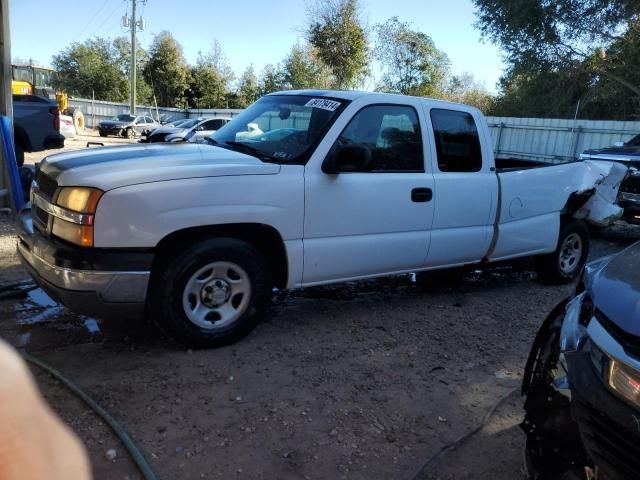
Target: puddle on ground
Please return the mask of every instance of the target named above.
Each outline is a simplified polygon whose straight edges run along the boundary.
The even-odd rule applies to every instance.
[[[7,311],[13,309],[13,313],[5,316],[12,320],[13,325],[6,325],[14,332],[9,337],[15,346],[21,348],[37,349],[100,341],[102,338],[99,320],[74,314],[52,299],[40,288],[27,292],[24,297],[13,302],[5,302]]]

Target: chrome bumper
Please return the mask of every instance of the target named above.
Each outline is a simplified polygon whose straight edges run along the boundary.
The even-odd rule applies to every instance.
[[[23,263],[38,285],[55,300],[75,311],[94,316],[103,316],[112,314],[130,313],[143,314],[150,275],[150,271],[105,271],[72,269],[55,265],[41,257],[33,248],[33,243],[29,242],[29,236],[34,236],[30,212],[24,211],[20,213],[19,226],[18,253]]]

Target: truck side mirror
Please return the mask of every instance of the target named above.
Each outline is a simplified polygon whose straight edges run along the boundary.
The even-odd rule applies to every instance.
[[[370,149],[368,147],[357,145],[347,145],[338,148],[333,152],[329,154],[323,163],[322,168],[323,172],[329,174],[337,174],[341,172],[366,172],[371,170],[372,156]]]

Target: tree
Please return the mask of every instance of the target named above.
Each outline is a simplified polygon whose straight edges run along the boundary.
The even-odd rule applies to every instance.
[[[397,17],[392,17],[384,23],[375,25],[376,40],[373,52],[375,58],[381,63],[383,70],[383,77],[378,89],[385,91],[399,92],[406,95],[437,96],[442,93],[449,68],[449,60],[445,53],[437,49],[432,39],[427,34],[411,29],[409,23],[400,21]]]
[[[624,86],[636,95],[640,95],[640,83],[629,78],[625,72],[614,72],[609,69],[610,63],[609,49],[623,42],[631,30],[636,29],[640,15],[640,2],[632,0],[474,0],[478,15],[478,23],[483,35],[500,44],[505,51],[509,63],[519,71],[533,72],[541,68],[548,70],[561,69],[570,63],[588,61],[594,71]]]
[[[494,98],[483,85],[476,81],[471,73],[466,72],[460,75],[453,75],[448,81],[444,90],[444,98],[448,100],[474,106],[486,114],[493,108]]]
[[[286,89],[286,73],[280,64],[276,65],[269,64],[264,67],[258,82],[259,94],[261,96],[274,92],[284,90]]]
[[[238,83],[238,93],[239,101],[243,108],[249,105],[257,100],[259,96],[258,80],[253,66],[251,64],[241,76]]]
[[[334,87],[339,88],[351,88],[357,85],[365,76],[368,72],[369,62],[369,54],[367,33],[360,17],[358,0],[318,0],[310,7],[308,13],[310,20],[306,30],[306,35],[310,44],[316,51],[318,59],[330,69],[334,78]]]
[[[136,95],[137,103],[146,104],[151,104],[153,101],[153,91],[150,85],[146,80],[143,74],[144,68],[148,59],[148,53],[141,47],[137,45],[136,54],[137,59],[136,66],[137,73],[136,78]],[[127,79],[129,79],[130,66],[131,44],[128,37],[122,36],[114,39],[113,44],[117,57],[114,59],[120,70]]]
[[[189,68],[184,57],[182,47],[168,31],[163,31],[155,36],[149,51],[149,58],[143,69],[144,78],[152,85],[159,105],[167,107],[184,106],[186,98],[186,93],[189,86]]]
[[[284,82],[292,89],[298,89],[327,87],[328,85],[323,84],[321,77],[321,67],[312,55],[310,49],[296,44],[292,48],[289,54],[285,57],[283,66],[284,72]]]
[[[75,42],[58,54],[53,56],[52,65],[57,72],[57,82],[59,88],[74,96],[89,98],[95,93],[95,98],[100,100],[115,101],[125,101],[129,95],[129,87],[127,79],[117,64],[118,53],[112,42],[107,39],[97,37],[81,43]]]

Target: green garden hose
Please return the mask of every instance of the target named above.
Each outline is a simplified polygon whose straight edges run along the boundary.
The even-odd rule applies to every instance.
[[[125,430],[112,416],[70,380],[65,377],[58,371],[43,361],[21,350],[22,357],[28,362],[42,369],[59,381],[82,400],[110,427],[126,448],[145,479],[148,480],[158,480],[151,467]]]

